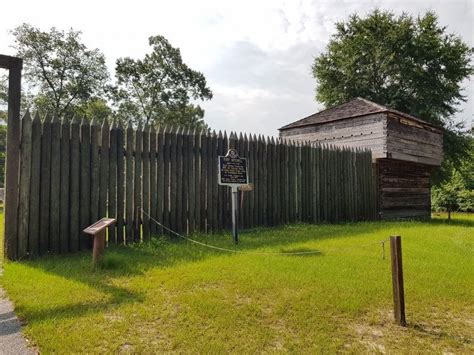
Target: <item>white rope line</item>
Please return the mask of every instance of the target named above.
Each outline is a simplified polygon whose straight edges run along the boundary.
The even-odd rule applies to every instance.
[[[229,249],[203,243],[193,239],[180,234],[169,228],[158,221],[147,213],[143,208],[139,207],[143,213],[155,223],[163,228],[169,232],[183,239],[196,244],[212,249],[221,251],[241,254],[262,255],[274,255],[272,256],[281,255],[302,255],[321,254],[321,251],[316,250],[314,251],[290,252],[256,252],[241,250]],[[370,243],[362,244],[357,245],[357,247],[347,248],[340,248],[326,249],[323,251],[329,251],[352,250],[357,249],[361,247],[369,246],[378,244],[382,244],[383,248],[385,242],[389,241],[389,238],[384,240]],[[384,251],[382,255],[385,255]]]

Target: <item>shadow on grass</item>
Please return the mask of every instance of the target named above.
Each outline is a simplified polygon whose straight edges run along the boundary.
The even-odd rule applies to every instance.
[[[412,324],[408,324],[408,327],[412,329],[421,335],[430,337],[435,339],[444,338],[448,339],[457,343],[468,344],[472,341],[468,337],[464,337],[460,335],[456,334],[449,333],[438,328],[432,325],[427,325],[420,323],[416,323]]]
[[[234,254],[210,249],[179,239],[171,239],[166,236],[159,236],[141,244],[126,246],[112,245],[106,251],[103,263],[100,267],[93,270],[91,264],[91,251],[86,251],[75,254],[58,256],[48,256],[33,260],[20,262],[31,268],[40,270],[45,273],[82,283],[87,286],[95,289],[105,295],[105,300],[89,303],[78,299],[75,304],[53,306],[45,308],[25,309],[18,308],[19,312],[26,315],[28,322],[38,322],[50,319],[71,319],[99,311],[113,310],[117,305],[129,303],[140,303],[144,301],[144,294],[139,291],[132,291],[113,281],[122,277],[132,277],[141,275],[151,269],[167,269],[179,264],[192,263],[225,255],[242,256],[242,253]],[[236,246],[232,244],[230,234],[200,235],[194,235],[193,238],[204,243],[234,250],[254,252],[277,252],[288,253],[288,257],[308,257],[323,256],[321,252],[296,255],[289,253],[316,251],[303,247],[291,247],[291,244],[331,238],[346,238],[361,233],[365,233],[382,228],[375,223],[366,223],[363,228],[353,223],[348,230],[347,225],[297,225],[249,230],[241,233],[241,244]]]
[[[474,220],[469,219],[465,217],[466,218],[456,216],[456,218],[452,218],[451,220],[447,220],[449,219],[443,217],[439,217],[435,215],[437,217],[425,223],[427,223],[433,225],[453,226],[470,227],[474,227]]]
[[[81,283],[102,293],[105,297],[96,301],[89,302],[78,297],[73,304],[61,305],[46,307],[40,307],[26,310],[19,306],[15,307],[19,313],[28,315],[26,321],[30,323],[39,322],[51,319],[70,319],[101,311],[111,310],[119,305],[129,303],[139,303],[144,301],[143,294],[126,288],[115,285],[111,282],[114,277],[138,274],[138,270],[134,269],[129,262],[124,262],[127,258],[119,256],[125,252],[113,247],[117,250],[112,250],[100,268],[94,270],[91,264],[91,257],[90,252],[82,252],[73,255],[51,256],[21,263],[29,267],[40,270],[46,274],[62,277],[66,279]],[[129,250],[128,258],[139,257],[143,258],[145,253],[141,253],[136,250]],[[52,290],[56,287],[51,285]]]
[[[144,294],[117,286],[114,280],[121,277],[138,276],[153,268],[166,269],[179,264],[192,263],[206,259],[219,257],[226,253],[177,239],[172,239],[161,235],[141,244],[126,246],[113,245],[107,249],[103,264],[95,270],[91,270],[91,252],[82,252],[74,255],[50,256],[35,260],[21,262],[30,267],[54,275],[82,283],[101,292],[107,296],[105,301],[82,303],[79,299],[77,304],[47,308],[25,313],[31,322],[52,318],[74,318],[98,311],[105,311],[125,303],[140,303],[144,301]],[[356,237],[361,234],[373,233],[399,224],[403,228],[420,226],[420,224],[442,224],[442,221],[434,220],[429,222],[402,222],[388,223],[373,222],[311,225],[303,224],[249,230],[241,233],[241,243],[235,247],[232,243],[230,234],[194,235],[193,238],[203,243],[240,251],[259,252],[281,252],[283,257],[307,257],[324,256],[322,251],[291,245],[313,241]],[[459,225],[470,226],[473,222],[466,220],[460,220]],[[239,254],[227,253],[227,255],[243,255]]]
[[[310,257],[323,256],[324,254],[319,250],[312,249],[301,247],[303,248],[285,248],[280,250],[281,256],[298,257]]]
[[[196,262],[208,258],[225,255],[225,251],[220,251],[193,244],[177,237],[157,236],[146,242],[127,246],[111,245],[106,251],[104,261],[101,267],[93,271],[91,267],[91,252],[87,251],[74,254],[58,256],[48,256],[33,260],[21,262],[28,266],[61,276],[83,282],[95,287],[108,280],[112,277],[139,275],[151,268],[163,268],[172,267],[177,264]],[[395,222],[391,224],[376,222],[362,222],[358,223],[312,225],[308,224],[297,224],[284,226],[250,229],[240,233],[241,243],[233,246],[230,233],[226,233],[210,235],[193,235],[192,238],[203,243],[233,250],[255,252],[280,252],[284,253],[314,251],[314,250],[292,245],[300,243],[356,237],[361,234],[370,234],[396,225],[405,228],[413,222]],[[234,254],[230,252],[226,255],[241,255],[243,253]],[[420,222],[415,222],[414,227],[418,227]],[[434,221],[424,223],[439,223]]]

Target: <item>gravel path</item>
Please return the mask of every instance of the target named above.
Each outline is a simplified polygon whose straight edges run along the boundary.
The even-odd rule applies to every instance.
[[[6,297],[4,290],[0,288],[0,355],[21,355],[25,354],[32,355],[37,353],[35,351],[27,347],[27,342],[21,332],[21,324],[14,312],[13,305],[10,300]]]

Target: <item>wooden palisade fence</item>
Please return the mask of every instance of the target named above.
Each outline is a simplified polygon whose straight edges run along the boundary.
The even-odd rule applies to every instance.
[[[110,127],[107,121],[100,126],[94,121],[81,120],[61,121],[56,117],[46,116],[42,121],[37,114],[33,120],[28,113],[22,119],[18,220],[18,236],[10,235],[5,242],[7,258],[13,259],[46,254],[73,252],[90,247],[90,240],[81,232],[85,227],[104,216],[117,217],[117,224],[109,229],[108,243],[131,243],[149,239],[151,235],[162,234],[163,230],[141,213],[139,206],[168,227],[180,233],[218,233],[230,227],[230,189],[217,185],[217,155],[224,155],[229,147],[237,148],[241,156],[248,158],[250,182],[254,184],[253,191],[241,192],[241,211],[239,221],[241,228],[303,222],[311,223],[367,220],[376,219],[376,193],[370,152],[288,142],[256,136],[202,132],[164,127],[157,130],[149,127],[134,129],[130,124],[126,129],[114,122]]]

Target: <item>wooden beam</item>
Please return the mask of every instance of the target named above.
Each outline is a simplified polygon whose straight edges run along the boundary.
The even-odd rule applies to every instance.
[[[5,255],[8,259],[13,260],[17,258],[18,238],[18,213],[19,195],[20,131],[20,117],[22,62],[20,58],[0,56],[0,66],[4,67],[8,64],[10,69],[9,74],[7,134],[6,160],[5,179],[5,207],[4,240],[4,249]]]
[[[0,68],[9,69],[17,69],[21,71],[22,70],[23,62],[22,58],[15,57],[4,55],[0,55]]]

